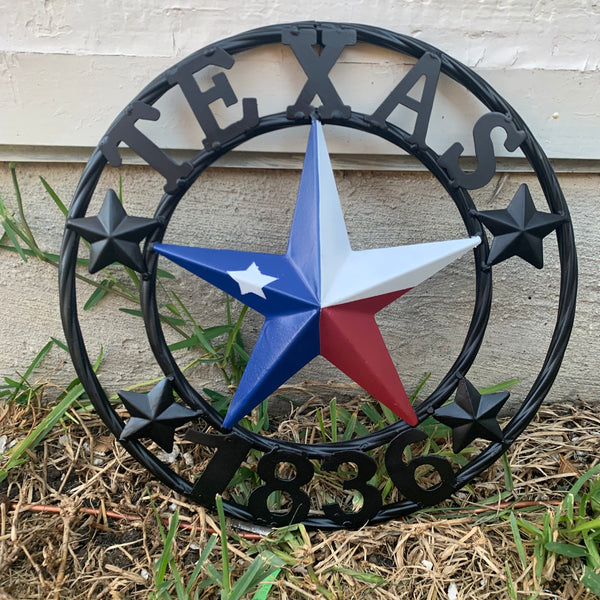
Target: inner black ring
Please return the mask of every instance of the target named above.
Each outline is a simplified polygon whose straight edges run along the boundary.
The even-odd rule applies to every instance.
[[[479,221],[472,216],[475,206],[466,189],[452,186],[450,178],[439,164],[437,154],[429,148],[422,149],[408,142],[409,135],[398,127],[389,125],[385,128],[372,127],[365,114],[353,112],[350,118],[341,120],[322,119],[323,124],[333,124],[354,128],[383,137],[422,162],[443,186],[454,201],[470,236],[479,235],[483,242],[474,250],[476,271],[476,285],[475,302],[472,319],[462,348],[455,362],[429,397],[416,408],[419,422],[431,414],[431,410],[446,402],[458,383],[457,375],[465,375],[475,359],[483,339],[490,312],[492,293],[492,270],[484,267],[488,252],[487,240]],[[194,168],[187,180],[184,188],[173,194],[165,194],[158,206],[154,216],[164,225],[149,239],[145,249],[145,259],[152,276],[143,281],[141,293],[142,307],[148,338],[156,359],[166,376],[173,376],[173,386],[180,397],[195,409],[205,411],[204,417],[210,425],[222,431],[222,416],[191,386],[167,347],[159,317],[156,296],[156,274],[158,255],[152,251],[152,243],[161,242],[169,222],[179,202],[204,170],[216,160],[215,153],[205,153],[197,157],[192,163]],[[358,443],[362,450],[368,450],[386,443],[411,427],[402,420],[361,438],[343,442],[316,444],[301,444],[273,438],[265,438],[238,425],[232,430],[256,448],[267,451],[277,448],[283,448],[300,452],[312,458],[323,457],[334,448],[338,450],[356,449]],[[275,130],[310,124],[310,118],[290,121],[283,112],[262,118],[257,127],[246,132],[244,137],[223,147],[223,153],[230,151],[243,141]]]

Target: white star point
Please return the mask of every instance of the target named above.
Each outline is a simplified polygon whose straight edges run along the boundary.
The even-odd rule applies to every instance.
[[[240,288],[240,293],[243,295],[251,293],[255,294],[264,299],[266,298],[263,288],[274,281],[276,281],[278,278],[261,273],[259,268],[254,261],[246,270],[231,271],[227,271],[227,274],[231,276],[238,284]]]

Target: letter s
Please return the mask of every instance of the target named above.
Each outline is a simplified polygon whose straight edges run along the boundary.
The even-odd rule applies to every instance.
[[[475,151],[478,164],[476,169],[471,173],[466,173],[459,167],[459,159],[464,149],[463,145],[457,141],[440,156],[439,163],[446,171],[451,179],[454,186],[469,189],[477,189],[483,187],[489,183],[495,174],[496,166],[493,143],[491,139],[491,133],[494,128],[499,127],[503,129],[507,135],[504,145],[508,151],[513,152],[519,147],[526,137],[525,133],[517,129],[511,118],[501,113],[491,112],[482,116],[474,125],[473,132]]]

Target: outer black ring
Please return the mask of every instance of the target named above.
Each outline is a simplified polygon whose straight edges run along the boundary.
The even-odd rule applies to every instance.
[[[568,210],[563,195],[549,161],[518,114],[484,81],[464,65],[425,43],[387,30],[363,25],[319,23],[299,23],[287,25],[275,25],[247,32],[221,41],[218,45],[232,55],[262,45],[280,42],[282,29],[292,27],[346,27],[356,30],[357,41],[373,44],[418,58],[426,52],[439,56],[442,62],[442,72],[456,81],[480,100],[489,110],[509,115],[518,129],[527,133],[521,148],[537,175],[551,211],[568,217]],[[556,377],[567,343],[574,318],[577,275],[577,263],[571,221],[567,220],[557,231],[561,271],[561,284],[556,326],[543,366],[519,412],[504,429],[505,440],[503,444],[493,443],[477,457],[457,473],[455,490],[460,488],[495,461],[524,429],[534,416]],[[97,411],[112,432],[118,437],[124,424],[111,406],[91,366],[77,317],[75,270],[79,236],[66,228],[63,240],[59,278],[62,320],[74,365]],[[194,161],[195,170],[177,193],[180,198],[204,168],[235,146],[251,137],[286,126],[305,123],[309,120],[290,123],[283,114],[262,117],[256,132],[248,132],[220,148],[199,154]],[[69,213],[69,218],[83,217],[106,162],[98,147],[92,155],[78,185]],[[126,441],[123,446],[158,478],[179,493],[190,495],[192,485],[181,478],[137,441]],[[455,373],[468,371],[471,360],[453,366],[438,388],[424,404],[418,415],[420,420],[427,416],[427,409],[436,406],[449,396],[456,384]],[[473,360],[481,343],[489,311],[482,311],[479,298],[463,350],[474,350]],[[365,449],[386,443],[406,426],[398,424],[371,435],[366,445],[364,439],[336,446],[335,449]],[[146,87],[135,99],[153,105],[170,87],[164,73]],[[380,522],[410,513],[420,507],[412,501],[404,501],[383,507],[371,522]],[[361,115],[354,112],[349,120],[330,120],[324,122],[362,129],[368,129]],[[402,131],[389,125],[385,130],[370,129],[374,133],[398,145],[398,138],[402,139]],[[492,277],[483,267],[484,260],[479,250],[476,254],[478,299],[482,292],[481,277]],[[248,520],[253,519],[246,507],[233,503],[226,503],[226,509],[233,516]],[[436,176],[437,158],[435,153],[420,155],[414,148],[409,148]],[[309,517],[305,522],[309,527],[335,528],[340,526],[323,517]],[[333,448],[331,444],[326,447],[315,446],[307,448],[313,457],[324,456]],[[471,216],[462,214],[469,232],[481,233],[481,228]],[[144,306],[150,306],[153,301],[151,279],[144,284]],[[446,174],[441,170],[439,179],[455,200]],[[491,297],[491,285],[485,285],[485,303],[488,307]],[[212,51],[208,46],[181,62],[189,61],[200,54]],[[156,263],[146,245],[146,255],[152,270]],[[174,386],[186,396],[179,380]],[[150,336],[155,334],[151,323],[149,329]]]

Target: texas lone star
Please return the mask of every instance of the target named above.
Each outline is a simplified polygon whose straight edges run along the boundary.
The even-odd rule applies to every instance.
[[[456,240],[356,251],[351,249],[321,124],[313,119],[286,254],[280,255],[180,246],[158,243],[154,244],[154,250],[236,298],[265,316],[265,321],[247,366],[223,422],[225,428],[230,429],[319,353],[410,425],[416,425],[418,421],[374,318],[377,312],[480,243],[479,236]]]

